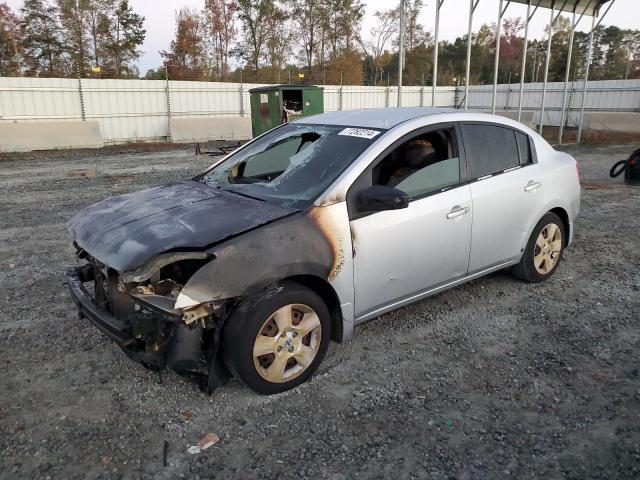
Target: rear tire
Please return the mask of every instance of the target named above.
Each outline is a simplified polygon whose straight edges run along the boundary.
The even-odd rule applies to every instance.
[[[331,316],[325,303],[315,292],[294,282],[284,282],[273,287],[259,295],[247,299],[236,308],[227,321],[224,329],[222,346],[225,362],[232,373],[240,382],[260,394],[271,394],[283,392],[293,388],[308,380],[317,369],[327,351],[331,335]]]
[[[514,275],[524,281],[532,283],[540,283],[551,277],[557,269],[561,261],[563,251],[566,244],[566,233],[564,223],[556,213],[548,212],[543,216],[534,229],[528,242],[520,262],[512,270]]]

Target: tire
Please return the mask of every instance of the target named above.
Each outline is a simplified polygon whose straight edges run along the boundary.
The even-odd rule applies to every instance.
[[[301,384],[310,378],[317,369],[327,351],[331,335],[331,316],[325,303],[315,292],[294,282],[283,282],[254,297],[247,298],[236,308],[227,321],[223,333],[222,349],[226,365],[236,378],[242,383],[258,393],[267,395],[287,391]]]
[[[512,270],[515,276],[526,282],[535,283],[543,282],[552,276],[560,264],[566,241],[566,230],[563,222],[556,213],[548,212],[543,216],[534,229],[523,254],[521,261]],[[555,226],[557,232],[550,226]]]

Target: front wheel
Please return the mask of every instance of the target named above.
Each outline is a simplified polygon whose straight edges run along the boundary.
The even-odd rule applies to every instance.
[[[556,213],[548,212],[543,216],[534,229],[523,254],[521,261],[513,269],[513,273],[522,280],[533,283],[540,283],[552,276],[559,266],[566,241],[564,223]]]
[[[321,298],[311,290],[294,282],[287,282],[270,289],[261,295],[245,300],[236,310],[227,321],[223,335],[223,353],[228,367],[240,381],[255,391],[262,394],[273,394],[288,390],[306,381],[317,369],[327,350],[331,333],[331,320],[329,310]]]

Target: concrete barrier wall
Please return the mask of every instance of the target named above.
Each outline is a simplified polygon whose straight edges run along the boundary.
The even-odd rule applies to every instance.
[[[214,118],[201,117],[197,118],[179,118],[171,120],[170,133],[171,141],[177,143],[202,142],[216,140],[247,140],[252,138],[251,119],[247,117],[218,117]]]
[[[611,113],[607,112],[586,112],[584,118],[584,124],[583,129],[596,131],[635,134],[640,134],[640,113],[630,112]]]
[[[99,123],[95,121],[71,121],[29,122],[0,122],[0,152],[13,152],[52,149],[75,148],[98,148],[103,146],[102,136]]]
[[[521,118],[521,122],[525,125],[535,130],[536,126],[536,114],[533,112],[522,112]],[[511,119],[517,120],[518,116],[517,110],[516,112],[496,112],[497,115]]]

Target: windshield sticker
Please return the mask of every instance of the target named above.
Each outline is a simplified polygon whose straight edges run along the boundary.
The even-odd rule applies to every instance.
[[[340,135],[356,137],[368,139],[371,139],[380,134],[381,132],[374,130],[365,129],[361,128],[346,128],[337,134]]]

